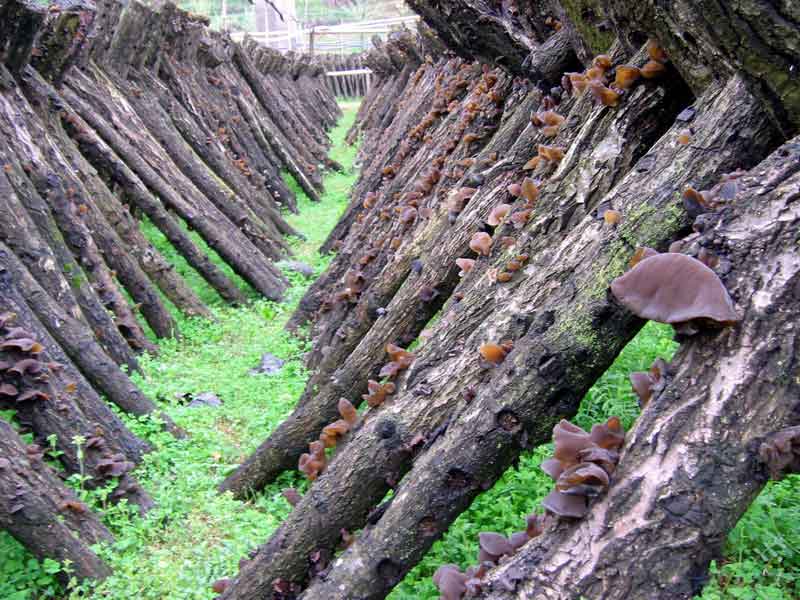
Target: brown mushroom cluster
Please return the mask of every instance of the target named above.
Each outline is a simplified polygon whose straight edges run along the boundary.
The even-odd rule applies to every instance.
[[[399,373],[409,368],[413,362],[415,358],[414,354],[405,350],[394,344],[390,343],[385,348],[391,362],[384,364],[379,373],[379,377],[392,379],[396,378]],[[394,393],[393,389],[388,393]]]
[[[327,465],[326,448],[334,448],[340,439],[358,424],[359,417],[355,408],[346,398],[341,398],[338,403],[337,408],[342,418],[324,427],[318,439],[309,444],[309,453],[302,454],[299,460],[298,467],[310,481],[314,481]],[[291,503],[300,500],[295,494],[288,494],[287,499]],[[286,489],[283,494],[286,496]]]
[[[526,529],[512,534],[507,537],[495,532],[483,532],[479,534],[478,565],[470,567],[463,573],[457,565],[450,564],[439,567],[432,578],[443,600],[459,600],[466,595],[477,595],[481,593],[485,575],[490,569],[513,555],[530,540],[541,535],[549,524],[556,518],[578,519],[586,515],[589,508],[588,501],[606,491],[619,459],[619,451],[624,442],[625,434],[618,418],[612,416],[606,423],[595,424],[590,433],[563,419],[553,430],[554,447],[554,457],[543,462],[541,469],[555,480],[556,488],[541,502],[546,511],[545,515],[534,513],[528,515]]]
[[[36,388],[36,383],[45,382],[49,379],[49,366],[38,359],[38,355],[42,353],[44,348],[41,344],[32,338],[30,333],[21,327],[12,327],[16,315],[9,313],[2,313],[0,317],[0,349],[15,357],[11,360],[0,360],[0,408],[4,405],[10,407],[16,404],[39,401],[46,401],[50,399],[48,394]]]
[[[433,581],[441,595],[441,600],[459,600],[466,595],[478,595],[483,591],[483,579],[490,569],[516,553],[526,542],[542,534],[551,516],[532,513],[527,518],[527,526],[525,530],[513,533],[510,537],[494,532],[480,532],[479,537],[479,543],[478,564],[469,567],[463,573],[457,565],[449,564],[439,567],[433,575]]]
[[[352,304],[357,303],[360,294],[366,286],[367,281],[363,272],[359,270],[352,270],[347,273],[344,282],[344,289],[335,295],[335,301],[340,302],[346,301]]]
[[[513,277],[513,274],[523,268],[529,258],[528,254],[523,253],[516,256],[507,262],[503,270],[498,272],[496,276],[496,281],[500,283],[505,283],[511,281]]]
[[[683,193],[683,201],[684,207],[690,216],[696,217],[703,213],[717,210],[729,203],[735,198],[741,188],[739,180],[745,171],[738,170],[724,175],[717,184],[708,190],[699,191],[689,185]]]
[[[544,508],[557,517],[568,518],[581,518],[587,513],[589,500],[604,493],[608,487],[611,476],[619,459],[619,450],[624,442],[625,433],[618,417],[611,417],[605,424],[594,424],[590,433],[564,419],[554,428],[553,437],[555,449],[553,458],[544,461],[540,468],[556,481],[556,487],[542,502]]]
[[[608,55],[599,55],[594,58],[591,67],[582,73],[576,72],[566,73],[562,79],[562,87],[566,92],[581,95],[590,90],[596,102],[605,106],[615,107],[619,105],[620,99],[635,83],[639,78],[652,79],[662,76],[666,71],[665,64],[668,60],[666,54],[657,41],[651,39],[647,45],[649,59],[644,66],[640,68],[629,65],[620,65],[612,70],[612,61]]]

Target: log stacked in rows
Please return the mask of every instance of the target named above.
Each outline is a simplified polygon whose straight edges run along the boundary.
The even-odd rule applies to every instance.
[[[628,270],[633,256],[671,250],[698,257],[734,298],[736,317],[710,328],[708,320],[677,324],[682,347],[628,437],[605,499],[591,501],[588,518],[551,518],[545,531],[471,584],[469,595],[509,598],[690,598],[733,524],[765,482],[768,463],[776,474],[790,468],[800,440],[777,432],[797,423],[796,301],[800,264],[797,255],[797,139],[781,144],[796,128],[798,83],[766,73],[758,80],[746,56],[751,43],[781,64],[797,41],[797,21],[757,0],[732,13],[718,11],[713,31],[693,20],[691,40],[655,1],[619,2],[606,14],[597,2],[529,3],[501,15],[478,2],[449,1],[410,3],[451,50],[428,51],[428,37],[391,40],[367,56],[377,78],[362,107],[352,137],[363,134],[360,175],[349,207],[323,249],[337,252],[329,267],[305,296],[288,326],[310,323],[314,346],[307,359],[313,374],[295,410],[220,488],[243,498],[298,465],[314,481],[285,522],[243,567],[221,597],[229,600],[264,598],[384,598],[479,493],[491,486],[524,450],[549,441],[554,426],[575,414],[583,397],[645,321],[610,292],[610,283]],[[784,33],[762,44],[744,24],[757,13]],[[722,21],[749,40],[735,48],[716,35]],[[681,2],[695,16],[717,2]],[[460,598],[468,589],[457,582],[442,597]]]
[[[103,577],[110,571],[88,547],[112,536],[45,463],[52,451],[67,475],[80,474],[89,488],[113,484],[112,500],[126,499],[146,511],[153,503],[131,472],[150,447],[127,429],[101,395],[126,413],[143,416],[159,411],[125,374],[138,369],[137,354],[157,349],[145,333],[144,321],[157,337],[179,336],[168,302],[187,315],[211,317],[210,311],[167,260],[144,237],[138,220],[146,216],[227,303],[244,303],[248,296],[220,269],[187,231],[192,229],[262,296],[280,301],[288,282],[273,262],[289,252],[285,236],[296,233],[282,217],[281,208],[297,210],[296,200],[280,175],[283,170],[293,175],[313,200],[322,192],[322,170],[339,165],[327,160],[327,132],[339,115],[335,101],[305,57],[265,59],[253,44],[240,45],[206,27],[204,20],[166,4],[157,11],[138,3],[102,2],[96,7],[80,3],[42,8],[17,0],[1,0],[0,7],[0,218],[0,408],[13,411],[16,430],[0,421],[0,523],[38,556],[72,560],[77,577]],[[164,415],[157,415],[176,437],[185,434]],[[18,433],[33,433],[33,445],[23,445]]]

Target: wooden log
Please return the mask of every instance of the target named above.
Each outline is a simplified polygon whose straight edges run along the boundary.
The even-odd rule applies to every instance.
[[[119,481],[112,497],[116,499],[126,498],[146,512],[152,505],[152,500],[129,473],[149,446],[134,436],[104,403],[31,310],[20,293],[10,270],[4,267],[0,277],[0,311],[12,316],[5,328],[0,360],[14,366],[16,372],[10,369],[2,373],[3,382],[13,386],[18,394],[0,397],[4,409],[15,409],[18,422],[34,432],[37,443],[44,449],[51,445],[49,438],[54,435],[60,461],[68,473],[87,475],[86,485],[92,487],[106,485],[111,479]],[[14,345],[10,339],[21,336],[38,344],[29,350]],[[8,251],[0,247],[0,256],[7,262]]]
[[[112,361],[96,341],[85,324],[70,316],[39,284],[16,256],[4,245],[0,242],[0,265],[11,273],[22,296],[40,321],[94,388],[127,413],[140,416],[148,415],[157,411],[156,405],[140,391],[130,378]],[[180,431],[166,414],[160,412],[159,416],[173,433],[181,435]]]
[[[48,110],[38,110],[39,115],[46,123],[48,132],[68,161],[77,167],[76,171],[88,193],[87,199],[94,210],[99,209],[110,225],[114,228],[130,254],[135,257],[139,266],[177,308],[189,316],[204,316],[210,318],[211,314],[205,306],[168,261],[147,241],[130,212],[100,177],[65,131],[59,114]],[[28,68],[20,78],[24,91],[34,109],[46,107],[51,99],[57,100],[57,94],[43,79],[37,71]]]
[[[684,340],[670,366],[665,388],[650,400],[626,440],[621,460],[614,473],[608,495],[593,503],[585,520],[559,523],[488,575],[483,597],[495,599],[603,599],[690,599],[700,592],[711,560],[720,558],[724,539],[765,484],[771,468],[760,451],[775,433],[797,423],[797,380],[788,374],[797,373],[796,288],[800,273],[793,247],[800,215],[793,193],[800,181],[800,139],[794,138],[737,181],[738,192],[720,212],[702,215],[702,229],[690,245],[715,253],[726,267],[718,270],[744,321],[720,332],[706,331]]]
[[[241,291],[194,243],[174,217],[169,213],[157,197],[153,196],[143,182],[119,156],[99,137],[94,133],[85,121],[67,105],[62,105],[61,118],[66,131],[75,141],[81,152],[94,167],[122,190],[125,200],[148,216],[154,224],[167,238],[173,246],[202,277],[213,288],[227,301],[236,304],[242,304],[247,300]]]
[[[271,234],[251,211],[245,209],[237,198],[230,195],[230,190],[224,190],[210,174],[208,168],[200,162],[172,127],[168,117],[159,111],[160,105],[156,102],[150,102],[150,111],[136,110],[123,91],[118,89],[111,77],[96,69],[89,76],[77,70],[65,79],[70,93],[80,97],[87,106],[104,107],[114,119],[125,119],[127,123],[140,122],[142,127],[138,136],[131,139],[149,166],[169,177],[173,187],[185,197],[200,197],[199,202],[217,212],[237,227],[240,232],[267,258],[278,259],[281,255],[280,242],[276,232]],[[273,277],[280,278],[280,272],[272,266]],[[268,269],[272,265],[266,261],[265,265]],[[169,157],[169,161],[162,160],[164,156]]]
[[[138,140],[142,133],[135,134],[120,123],[114,128],[70,88],[62,89],[62,95],[69,104],[136,174],[149,189],[156,194],[190,226],[198,231],[212,248],[217,251],[232,268],[262,294],[270,299],[279,300],[285,287],[285,281],[278,271],[236,226],[205,198],[193,185],[171,169],[169,183],[155,170],[150,161],[156,164],[162,162],[161,155],[146,141],[133,145],[127,140]],[[143,155],[150,155],[146,161]]]
[[[93,290],[89,289],[87,278],[68,250],[46,205],[27,177],[24,168],[17,158],[4,148],[0,148],[0,159],[5,166],[0,178],[0,198],[6,215],[15,215],[13,219],[0,220],[2,239],[23,261],[43,287],[74,317],[83,320],[89,324],[95,336],[109,355],[120,365],[126,365],[132,370],[140,370],[132,351]]]
[[[159,296],[156,289],[144,273],[125,251],[123,243],[98,210],[91,210],[92,201],[79,179],[72,175],[71,167],[21,93],[4,95],[0,101],[0,127],[10,143],[14,143],[20,155],[25,150],[30,160],[29,177],[39,193],[43,197],[69,248],[97,291],[102,293],[109,301],[105,304],[117,314],[118,320],[134,347],[145,348],[155,351],[155,347],[147,341],[127,303],[119,291],[106,263],[115,270],[117,276],[136,302],[140,304],[142,313],[158,337],[172,337],[177,331],[177,325]],[[22,115],[23,126],[15,124],[15,115]]]
[[[39,559],[49,558],[60,563],[69,561],[76,579],[103,579],[111,574],[111,569],[89,548],[93,544],[113,541],[112,535],[99,520],[75,495],[73,491],[66,487],[42,460],[40,451],[31,452],[9,424],[0,419],[0,527],[8,532]]]
[[[696,92],[718,84],[720,78],[735,72],[746,78],[783,134],[789,135],[800,127],[800,80],[797,75],[796,57],[800,36],[800,14],[784,4],[780,8],[767,0],[748,0],[734,4],[717,0],[682,0],[670,5],[668,9],[653,0],[638,2],[627,0],[613,0],[602,7],[620,34],[620,38],[630,44],[639,42],[643,36],[654,36],[662,45],[670,61]]]
[[[377,523],[367,531],[334,564],[332,570],[306,590],[306,598],[383,598],[479,492],[495,481],[524,447],[547,440],[551,425],[574,412],[583,395],[642,324],[605,298],[607,283],[622,270],[636,245],[666,246],[689,223],[677,201],[681,187],[693,176],[705,181],[741,163],[754,150],[764,152],[775,136],[754,99],[739,105],[745,86],[737,79],[724,90],[699,100],[694,108],[703,117],[695,121],[700,150],[694,151],[675,143],[676,127],[666,133],[624,176],[617,174],[613,188],[582,205],[578,194],[558,205],[541,197],[537,205],[553,207],[524,228],[513,252],[523,249],[534,258],[528,274],[509,290],[499,287],[492,297],[487,293],[486,270],[503,266],[509,255],[496,247],[486,265],[470,273],[459,288],[464,298],[449,306],[392,400],[371,416],[337,455],[275,535],[244,568],[223,598],[272,597],[268,586],[280,578],[302,585],[306,568],[298,569],[300,556],[307,557],[306,547],[328,549],[338,543],[340,527],[352,532],[363,526],[367,513],[411,464],[416,437],[428,440]],[[514,350],[498,368],[488,370],[479,366],[477,348],[483,342],[508,338],[515,339]],[[622,230],[606,228],[591,212],[608,202],[630,219]],[[572,273],[573,285],[550,286],[544,282],[558,280],[557,273]],[[582,127],[585,134],[598,125],[602,109]],[[489,196],[504,192],[505,186],[495,185],[483,192]],[[579,158],[574,154],[559,166],[555,176]],[[703,150],[707,143],[721,150],[710,158]],[[741,127],[739,136],[728,137],[729,127]]]

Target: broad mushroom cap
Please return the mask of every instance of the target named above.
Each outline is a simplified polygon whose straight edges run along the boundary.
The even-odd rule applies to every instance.
[[[556,490],[554,490],[543,499],[542,504],[544,508],[559,517],[576,518],[581,518],[587,514],[588,510],[587,502],[585,496],[570,495],[564,494]]]
[[[641,318],[669,324],[679,324],[697,319],[710,320],[722,325],[728,325],[739,321],[732,301],[720,279],[713,271],[697,259],[678,253],[663,253],[644,259],[626,273],[612,281],[611,290],[616,299],[633,313]]]

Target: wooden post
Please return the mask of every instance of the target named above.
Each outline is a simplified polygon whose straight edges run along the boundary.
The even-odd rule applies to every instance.
[[[313,26],[312,27],[309,34],[309,51],[310,55],[314,56],[315,29]]]

